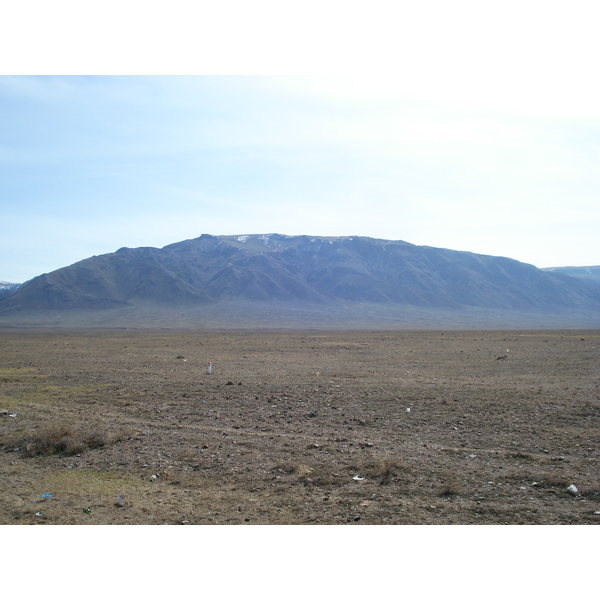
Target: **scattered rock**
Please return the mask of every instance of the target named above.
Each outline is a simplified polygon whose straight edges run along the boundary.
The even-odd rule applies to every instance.
[[[572,484],[567,487],[567,491],[573,495],[577,495],[579,492],[578,488],[573,484]]]

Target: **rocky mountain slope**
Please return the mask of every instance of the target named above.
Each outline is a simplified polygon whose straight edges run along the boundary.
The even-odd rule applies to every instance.
[[[593,282],[555,272],[547,272],[511,259],[409,244],[405,242],[358,237],[330,237],[288,236],[276,234],[228,236],[206,235],[161,248],[122,248],[116,252],[90,258],[31,280],[0,302],[0,316],[25,311],[80,309],[110,309],[145,306],[177,308],[210,306],[224,302],[293,304],[297,306],[322,306],[338,302],[355,305],[367,303],[379,306],[403,306],[424,309],[462,309],[467,308],[546,313],[582,310],[600,315],[600,286]]]

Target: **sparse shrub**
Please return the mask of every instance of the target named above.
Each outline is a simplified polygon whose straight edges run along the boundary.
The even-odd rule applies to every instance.
[[[275,466],[274,470],[278,470],[287,474],[293,474],[297,475],[301,477],[305,476],[314,471],[313,468],[305,464],[300,464],[289,462],[280,462]]]
[[[274,471],[278,471],[282,472],[286,474],[291,474],[295,471],[296,465],[290,462],[278,462],[273,469]]]
[[[573,482],[569,479],[558,473],[546,473],[539,476],[540,483],[547,487],[552,487],[565,488]]]
[[[355,469],[362,475],[368,478],[378,480],[382,484],[389,483],[392,479],[397,478],[406,473],[410,473],[410,468],[402,462],[396,459],[389,457],[375,457],[368,460],[359,462],[355,465]]]
[[[512,452],[507,454],[507,458],[511,459],[515,459],[521,461],[533,461],[536,459],[531,455],[530,454],[523,452],[520,451],[516,452]]]
[[[199,457],[198,451],[194,449],[190,448],[185,448],[178,453],[177,457],[180,461],[185,462],[194,462],[198,461]]]
[[[79,454],[88,449],[100,448],[110,442],[106,432],[96,429],[89,431],[72,428],[68,426],[58,426],[45,429],[16,443],[21,449],[25,456],[32,456],[60,454],[70,455]]]
[[[446,482],[446,483],[441,490],[439,494],[440,497],[453,497],[459,495],[459,488],[457,482],[453,480]]]

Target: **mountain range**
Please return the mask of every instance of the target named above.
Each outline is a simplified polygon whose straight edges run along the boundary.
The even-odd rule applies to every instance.
[[[310,324],[316,315],[321,326],[329,321],[348,325],[391,322],[401,325],[401,315],[420,315],[425,322],[429,313],[433,323],[447,318],[441,315],[454,315],[462,322],[469,322],[468,315],[474,315],[473,324],[501,324],[499,319],[526,326],[527,314],[531,324],[600,326],[600,283],[590,270],[587,277],[554,269],[543,270],[512,259],[359,236],[339,237],[291,236],[276,234],[217,236],[207,234],[160,248],[123,248],[112,253],[92,257],[32,279],[0,299],[0,322],[43,322],[42,316],[52,314],[52,320],[65,321],[67,314],[76,315],[81,322],[111,324],[131,321],[146,315],[148,324],[160,313],[163,325],[173,321],[177,315],[187,323],[212,314],[220,324],[262,323],[255,315],[262,314],[265,322],[287,323],[282,314],[292,315],[293,325]]]

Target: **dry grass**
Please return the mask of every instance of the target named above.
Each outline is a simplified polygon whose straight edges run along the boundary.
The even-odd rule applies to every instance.
[[[183,462],[194,463],[198,462],[200,458],[200,453],[195,449],[190,448],[186,448],[180,451],[179,451],[177,455],[177,459]]]
[[[543,486],[547,487],[560,488],[564,489],[574,482],[561,474],[548,472],[550,473],[544,473],[539,476],[539,481]]]
[[[382,484],[390,483],[392,480],[397,479],[406,474],[410,473],[411,469],[404,463],[397,459],[389,457],[374,457],[372,459],[361,461],[356,464],[356,469],[364,476],[368,478],[377,480]]]
[[[448,481],[443,487],[440,491],[439,494],[440,497],[450,497],[457,496],[460,492],[457,482],[453,481]]]
[[[275,466],[274,470],[282,472],[289,475],[295,475],[299,477],[304,477],[308,475],[314,471],[314,468],[310,467],[309,465],[290,462],[280,462]]]
[[[10,444],[16,444],[20,449],[23,455],[28,457],[39,456],[46,456],[55,454],[72,455],[80,454],[89,449],[100,448],[117,440],[107,432],[99,429],[85,430],[62,425],[47,428]]]

